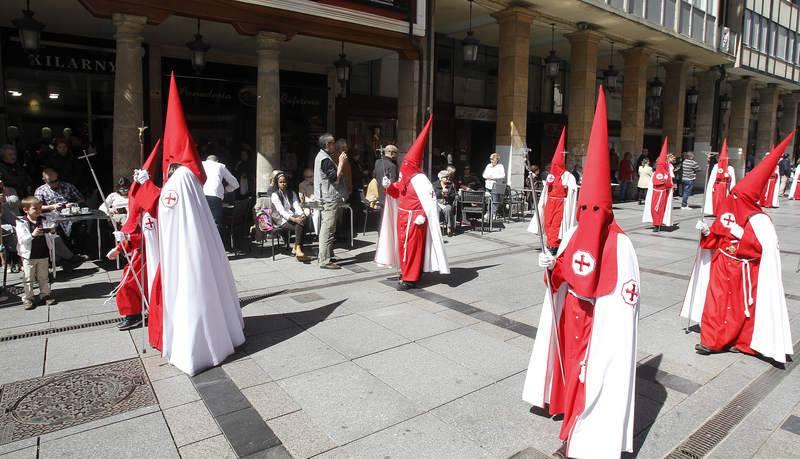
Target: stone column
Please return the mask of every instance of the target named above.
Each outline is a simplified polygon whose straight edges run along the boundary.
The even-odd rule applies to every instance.
[[[798,117],[798,103],[800,103],[800,93],[796,92],[782,95],[783,115],[780,121],[780,141],[797,127]],[[797,132],[787,148],[786,152],[792,157],[795,149],[794,147],[797,143],[796,137],[798,136]]]
[[[598,47],[603,35],[591,30],[580,30],[567,35],[571,48],[568,97],[568,150],[578,164],[582,164],[586,153],[595,109],[596,97],[596,80]]]
[[[401,57],[398,64],[398,88],[397,129],[397,140],[399,151],[399,160],[403,157],[412,144],[416,137],[418,106],[419,68],[419,61],[404,59]]]
[[[776,84],[771,83],[766,87],[758,89],[760,106],[759,108],[757,129],[756,136],[756,159],[760,160],[768,153],[775,143],[775,135],[777,128],[777,108],[779,100],[779,89]]]
[[[680,59],[665,64],[666,76],[663,93],[663,134],[668,137],[668,148],[669,152],[678,155],[682,154],[684,150],[682,143],[684,130],[684,120],[686,92],[687,69],[688,65],[685,60]]]
[[[719,72],[714,69],[697,74],[696,79],[698,94],[695,122],[695,140],[693,148],[695,155],[695,159],[700,167],[697,176],[696,184],[705,183],[708,163],[706,154],[712,151],[712,145],[715,141],[712,138],[714,128],[716,93],[716,83],[719,77]]]
[[[728,133],[730,165],[734,168],[736,174],[737,180],[743,176],[745,167],[745,162],[751,112],[750,106],[752,97],[753,85],[753,81],[748,77],[744,77],[731,83],[731,109]]]
[[[499,25],[498,91],[497,100],[496,151],[500,156],[510,180],[508,184],[514,188],[522,189],[524,185],[524,166],[527,153],[520,147],[527,144],[526,140],[527,122],[531,24],[535,16],[530,9],[520,6],[514,6],[493,14]],[[519,138],[512,138],[510,125],[513,121]],[[511,144],[517,146],[512,153]]]
[[[647,66],[651,52],[642,46],[638,46],[622,51],[624,59],[624,73],[625,79],[622,97],[621,135],[620,148],[621,153],[630,152],[637,159],[643,148],[643,142],[647,87]]]
[[[280,168],[280,99],[279,64],[280,42],[287,40],[285,35],[269,32],[261,31],[256,35],[258,60],[257,89],[256,138],[257,159],[256,164],[256,192],[266,192],[269,188],[273,170]]]
[[[115,36],[116,42],[113,119],[113,177],[130,176],[133,170],[141,166],[139,159],[140,153],[138,138],[138,128],[143,120],[143,85],[142,52],[143,30],[146,23],[146,17],[115,13],[111,17],[116,30]]]

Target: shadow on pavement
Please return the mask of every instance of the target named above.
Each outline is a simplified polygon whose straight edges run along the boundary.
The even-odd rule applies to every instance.
[[[433,273],[426,273],[421,277],[422,281],[418,284],[417,288],[424,288],[442,284],[448,285],[450,287],[457,287],[478,277],[479,271],[498,266],[499,264],[489,265],[476,267],[462,268],[451,268],[451,274],[441,274],[437,272]]]
[[[364,252],[356,254],[354,257],[343,259],[337,262],[338,265],[343,266],[351,265],[355,264],[371,262],[375,260],[375,249],[370,251]]]
[[[115,289],[119,282],[98,282],[100,283],[85,284],[78,287],[60,288],[57,282],[52,286],[53,294],[58,302],[63,302],[82,299],[93,298],[104,298]]]
[[[257,352],[294,337],[317,324],[325,320],[342,304],[348,300],[344,299],[310,310],[292,313],[274,314],[244,317],[245,333],[248,338],[241,350],[249,354]],[[253,339],[262,334],[269,334],[269,339]]]
[[[635,396],[634,431],[634,438],[633,453],[623,453],[622,458],[633,458],[638,457],[639,452],[666,401],[667,395],[666,389],[657,379],[658,368],[664,356],[659,354],[649,360],[644,364],[639,366],[637,370],[637,390]]]

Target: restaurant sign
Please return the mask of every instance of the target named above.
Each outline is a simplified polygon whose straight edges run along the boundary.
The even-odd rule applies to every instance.
[[[10,40],[5,59],[8,67],[23,67],[44,70],[51,70],[71,72],[101,74],[114,74],[116,69],[115,62],[115,52],[108,50],[95,48],[60,46],[49,44],[44,45],[37,53],[26,53],[20,46],[18,41]]]

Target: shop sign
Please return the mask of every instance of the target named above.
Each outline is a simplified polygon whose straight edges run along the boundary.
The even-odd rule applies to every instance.
[[[492,122],[496,122],[497,118],[497,112],[493,109],[475,107],[457,106],[455,108],[455,118],[457,119],[479,121]]]
[[[6,60],[9,67],[24,67],[45,70],[52,70],[83,73],[106,74],[115,74],[115,53],[92,49],[66,47],[61,47],[50,44],[44,45],[39,52],[30,54],[24,52],[17,41],[11,40],[9,44]]]

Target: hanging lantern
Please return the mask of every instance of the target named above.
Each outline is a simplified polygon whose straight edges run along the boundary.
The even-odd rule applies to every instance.
[[[751,102],[751,104],[750,108],[752,116],[758,115],[760,111],[760,101],[756,99]]]
[[[338,58],[334,63],[336,71],[337,79],[341,85],[343,89],[343,94],[346,92],[347,84],[350,78],[352,63],[348,60],[344,51],[344,42],[342,42],[341,47],[341,53]]]
[[[193,41],[187,43],[186,45],[192,53],[192,57],[191,60],[192,66],[196,73],[200,73],[206,65],[206,54],[210,47],[211,46],[204,42],[200,33],[200,18],[197,21],[197,32]]]
[[[692,107],[696,106],[698,101],[699,96],[699,92],[696,87],[696,84],[693,84],[691,88],[687,92],[687,103]],[[695,67],[693,67],[692,76],[693,82],[696,82],[695,71]]]
[[[664,85],[661,81],[658,75],[660,67],[660,59],[657,55],[657,60],[656,75],[649,85],[649,89],[651,97],[660,98],[662,95]]]
[[[618,84],[618,78],[619,72],[615,70],[613,63],[614,51],[614,42],[611,42],[611,53],[610,62],[608,68],[603,73],[604,85],[605,89],[612,93],[617,91]]]
[[[561,71],[560,67],[561,61],[557,56],[554,47],[554,33],[555,25],[554,22],[551,26],[551,49],[549,55],[545,60],[545,64],[547,77],[553,80],[557,79],[560,75]]]
[[[727,95],[729,94],[724,94],[720,97],[719,101],[719,105],[720,109],[722,112],[726,112],[731,109],[730,108],[731,104],[731,98]]]
[[[46,26],[33,18],[34,14],[30,9],[30,0],[26,1],[26,9],[22,11],[23,17],[12,20],[12,24],[17,28],[21,44],[23,48],[26,52],[33,52],[38,51],[40,44],[40,40],[41,32]]]
[[[474,35],[472,28],[472,6],[473,0],[469,0],[469,29],[466,36],[462,42],[463,56],[463,61],[469,64],[473,64],[477,62],[480,42]]]
[[[784,112],[784,108],[782,104],[779,104],[776,110],[776,115],[777,119],[781,119],[783,116]]]

